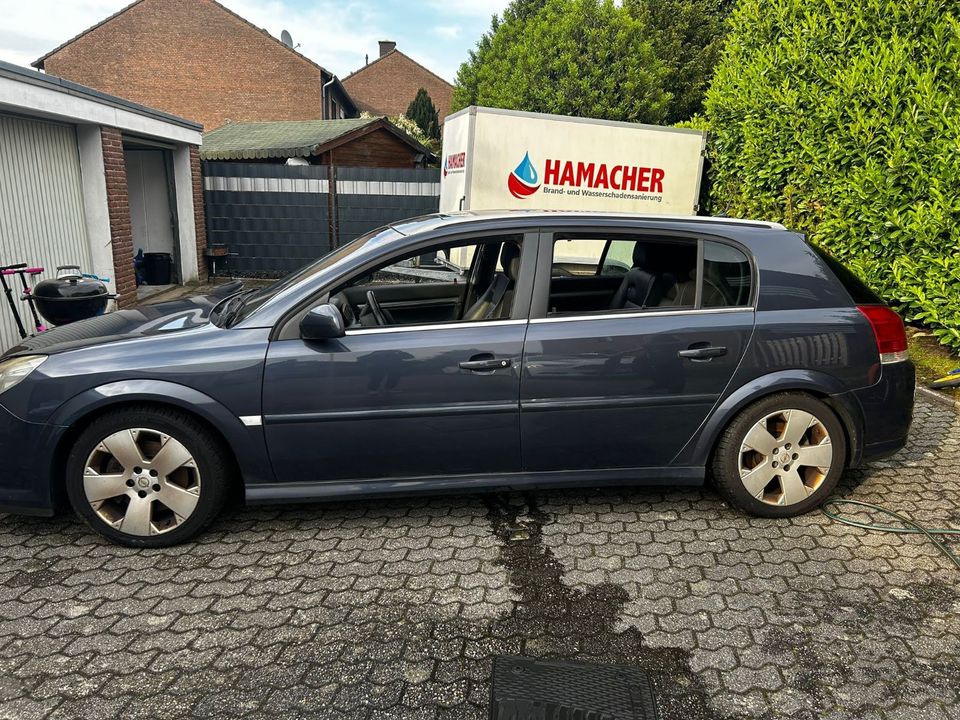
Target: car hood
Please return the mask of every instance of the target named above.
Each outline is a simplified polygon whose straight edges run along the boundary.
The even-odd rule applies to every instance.
[[[234,282],[217,289],[214,293],[187,297],[171,301],[117,311],[55,328],[26,338],[3,354],[3,357],[28,354],[52,354],[131,338],[179,332],[207,324],[212,309],[225,298],[235,294],[243,289],[241,282]]]

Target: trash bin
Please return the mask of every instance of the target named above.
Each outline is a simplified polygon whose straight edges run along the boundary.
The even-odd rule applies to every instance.
[[[144,280],[147,285],[165,285],[171,283],[172,257],[171,253],[154,252],[144,254],[143,269],[143,276]]]

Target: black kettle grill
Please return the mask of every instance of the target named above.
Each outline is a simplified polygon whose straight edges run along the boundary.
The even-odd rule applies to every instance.
[[[101,281],[82,276],[79,266],[58,266],[57,277],[39,282],[33,289],[30,298],[38,312],[51,324],[58,326],[103,314],[109,300],[115,298]]]

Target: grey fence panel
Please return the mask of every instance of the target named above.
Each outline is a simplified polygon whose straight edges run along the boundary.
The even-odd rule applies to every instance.
[[[325,166],[294,166],[252,163],[204,162],[208,245],[224,244],[233,254],[227,262],[228,271],[241,275],[279,276],[288,273],[321,256],[334,247],[382,225],[437,211],[439,206],[439,169],[334,168],[334,217],[331,223],[330,170]]]
[[[290,166],[249,163],[208,162],[203,164],[208,245],[225,245],[231,254],[225,268],[228,272],[248,276],[277,276],[290,273],[331,250],[328,175],[328,168],[324,166]]]
[[[438,211],[440,171],[435,169],[345,168],[336,168],[336,191],[337,225],[341,241],[351,239],[385,224]]]

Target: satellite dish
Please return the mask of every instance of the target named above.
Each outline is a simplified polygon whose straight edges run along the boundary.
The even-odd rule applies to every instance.
[[[289,48],[293,48],[293,40],[291,35],[288,31],[284,29],[281,33],[281,42]]]

